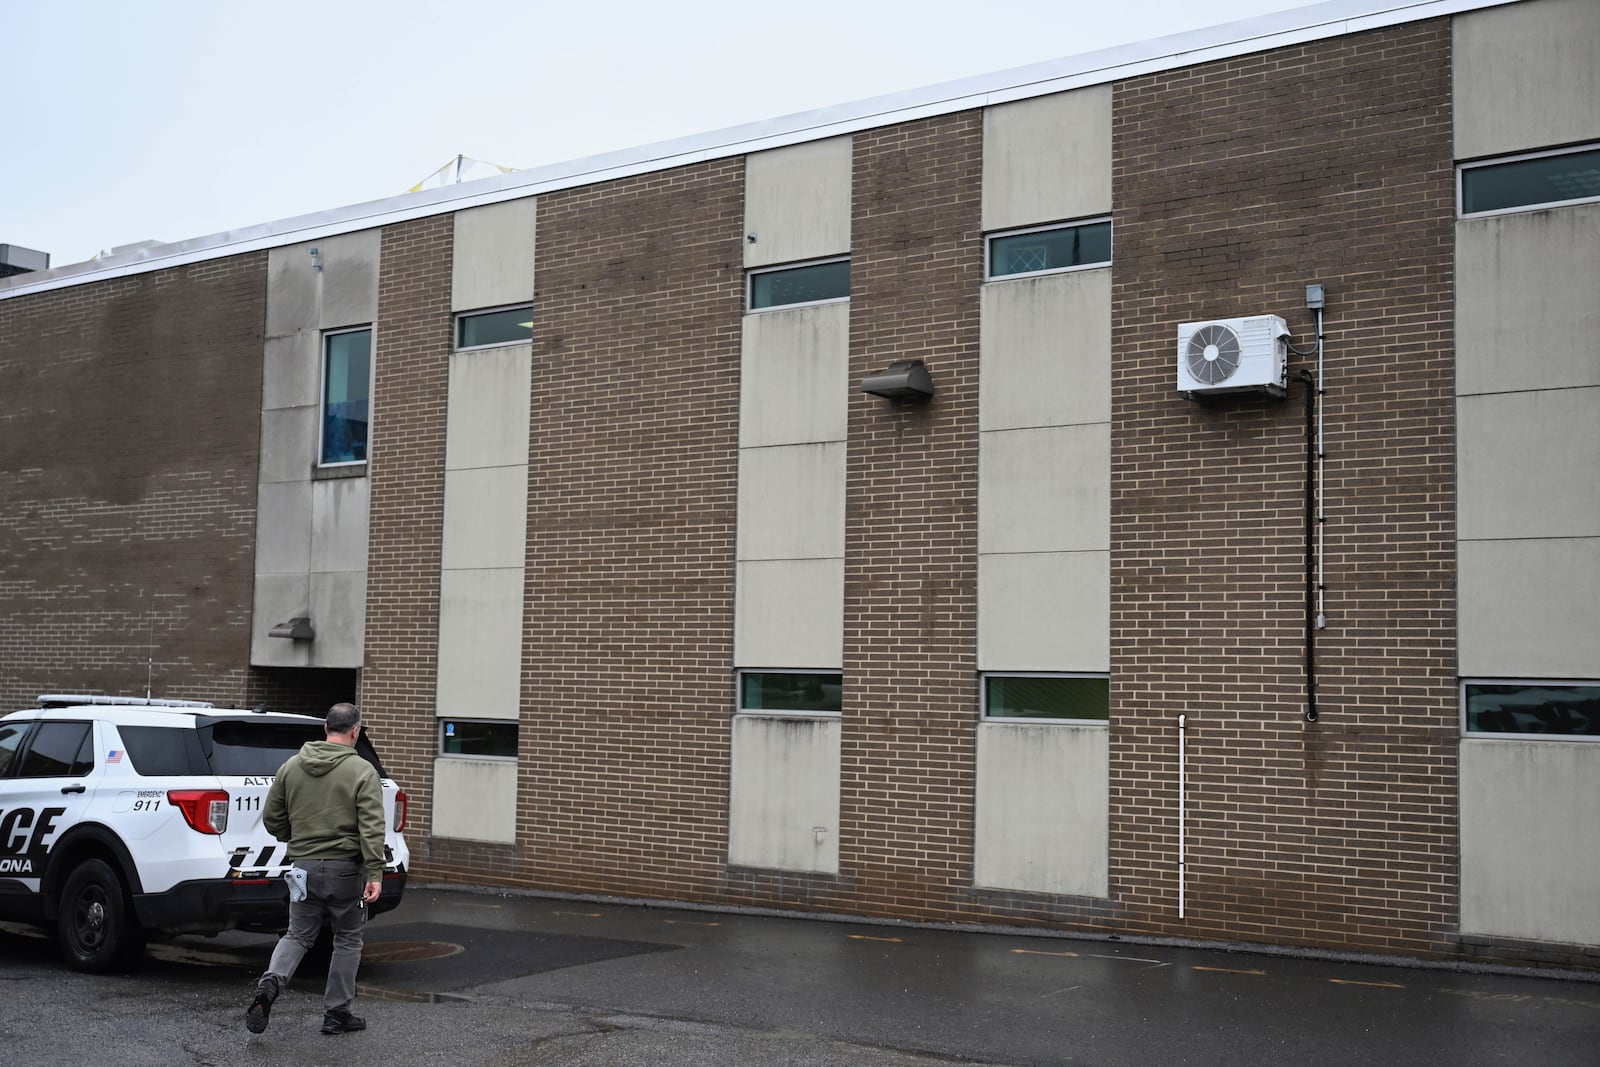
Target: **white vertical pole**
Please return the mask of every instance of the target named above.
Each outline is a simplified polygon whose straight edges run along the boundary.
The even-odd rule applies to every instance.
[[[1186,716],[1181,714],[1178,718],[1178,907],[1178,917],[1183,920],[1185,913],[1186,853],[1185,849],[1186,835]]]

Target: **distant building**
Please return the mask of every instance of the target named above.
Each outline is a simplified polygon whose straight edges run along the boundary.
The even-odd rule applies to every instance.
[[[578,894],[1426,956],[1594,965],[1600,950],[1600,205],[1600,6],[1589,0],[1337,0],[1295,12],[605,157],[492,178],[0,281],[0,694],[15,708],[48,691],[144,692],[314,711],[356,697],[409,799],[415,877]]]

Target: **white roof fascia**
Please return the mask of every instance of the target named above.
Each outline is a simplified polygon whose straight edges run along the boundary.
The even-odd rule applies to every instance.
[[[1329,0],[1323,3],[1145,41],[578,159],[275,221],[0,280],[0,299],[185,265],[226,256],[322,239],[330,236],[717,159],[1058,92],[1333,37],[1511,3],[1519,0]]]

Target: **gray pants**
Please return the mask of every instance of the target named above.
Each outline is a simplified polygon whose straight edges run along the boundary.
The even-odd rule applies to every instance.
[[[324,994],[324,1010],[349,1012],[356,993],[356,976],[362,955],[366,909],[361,899],[367,882],[364,862],[358,859],[296,860],[293,865],[307,871],[307,900],[290,902],[288,930],[273,951],[268,970],[286,988],[302,960],[316,940],[326,919],[333,933],[333,947]]]

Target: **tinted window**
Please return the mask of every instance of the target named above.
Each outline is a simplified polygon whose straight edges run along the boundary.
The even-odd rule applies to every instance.
[[[532,336],[532,308],[527,306],[508,309],[461,315],[458,319],[457,348],[467,348],[530,341]]]
[[[197,735],[193,729],[145,726],[120,726],[119,733],[125,748],[124,756],[138,774],[145,776],[183,776],[208,773]],[[108,762],[116,759],[115,749],[107,754]]]
[[[1600,737],[1600,685],[1551,683],[1468,683],[1464,685],[1466,728],[1471,733],[1550,735]]]
[[[1111,224],[1108,220],[1076,225],[1034,230],[991,237],[989,245],[990,277],[1001,277],[1006,275],[1035,273],[1110,262],[1111,256]]]
[[[760,309],[849,298],[850,289],[850,263],[847,259],[774,270],[752,272],[750,276],[750,309]]]
[[[1462,214],[1468,214],[1600,198],[1600,148],[1528,158],[1509,162],[1461,168]]]
[[[6,776],[9,772],[16,752],[31,723],[25,721],[13,723],[0,724],[0,777]]]
[[[517,756],[518,724],[514,722],[492,722],[449,719],[441,722],[441,754],[453,755],[512,757]]]
[[[1049,719],[1103,721],[1109,719],[1109,679],[1104,677],[1013,676],[988,675],[985,679],[985,716],[1002,718],[1042,718]]]
[[[18,772],[19,777],[75,777],[85,775],[93,769],[93,754],[90,745],[91,723],[47,722],[41,723],[28,748]]]
[[[211,769],[216,775],[271,776],[276,774],[284,762],[297,753],[306,741],[323,740],[325,736],[320,723],[312,722],[305,725],[277,722],[219,721],[210,728],[210,747],[209,758]]]
[[[740,706],[742,710],[816,712],[840,712],[842,708],[842,674],[830,673],[745,672],[741,677]]]

